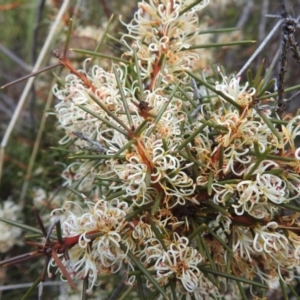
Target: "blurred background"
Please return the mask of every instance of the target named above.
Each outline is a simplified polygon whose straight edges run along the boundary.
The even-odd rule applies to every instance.
[[[42,214],[48,214],[57,204],[53,200],[61,184],[60,175],[64,167],[61,162],[65,161],[65,153],[54,148],[62,136],[55,128],[56,120],[52,113],[55,101],[51,96],[54,70],[63,78],[65,70],[57,68],[36,76],[8,140],[1,148],[2,152],[3,167],[0,185],[0,217],[13,218],[36,227],[32,211],[33,200],[42,202]],[[215,49],[209,48],[202,50],[198,70],[223,66],[227,75],[238,72],[279,20],[282,11],[278,1],[266,0],[211,0],[209,5],[200,16],[200,24],[201,30],[236,27],[238,30],[225,33],[200,35],[198,43],[224,43],[242,40],[253,40],[257,42],[241,46],[223,47]],[[59,0],[0,0],[0,86],[29,74],[38,58],[51,28],[63,3]],[[117,39],[127,30],[118,20],[122,14],[122,22],[129,22],[137,8],[137,0],[120,1],[116,0],[72,0],[65,12],[49,48],[42,59],[41,68],[57,63],[52,53],[55,48],[63,52],[70,17],[75,21],[71,37],[70,48],[94,50],[111,15],[115,16],[108,33]],[[20,295],[27,289],[12,289],[4,290],[5,286],[36,281],[37,271],[41,265],[37,260],[28,265],[20,265],[7,269],[0,269],[0,294],[3,299],[20,299]],[[0,90],[0,136],[2,140],[15,111],[26,84],[26,80]],[[280,27],[249,67],[254,75],[264,59],[266,68],[273,66],[272,77],[276,77],[280,69],[280,53],[282,36]],[[15,232],[16,240],[7,241],[14,235],[0,237],[0,260],[25,252],[24,247],[30,248],[21,243],[20,233]],[[285,88],[299,83],[300,69],[290,50],[288,60]],[[116,40],[107,38],[100,52],[118,56],[122,54]],[[44,299],[67,299],[58,284],[55,289],[45,287]],[[300,12],[300,0],[285,0],[286,7],[291,17],[297,19]],[[79,69],[85,58],[69,50],[68,56]],[[295,99],[288,112],[296,113],[300,102]],[[97,61],[104,67],[109,69],[109,62],[103,59]],[[300,29],[294,33],[296,40],[300,40]],[[109,287],[103,285],[103,289],[111,290],[115,284],[111,282]],[[245,71],[240,82],[248,80]],[[22,206],[22,211],[18,211],[18,206]],[[35,146],[37,153],[32,154]],[[8,229],[0,229],[0,233]],[[285,98],[291,97],[289,93]],[[45,118],[40,128],[43,117]]]

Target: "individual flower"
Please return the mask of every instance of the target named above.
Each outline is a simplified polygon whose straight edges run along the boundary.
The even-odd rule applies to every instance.
[[[216,90],[220,92],[234,101],[238,104],[243,107],[247,107],[251,104],[253,100],[252,98],[255,93],[256,92],[254,88],[252,88],[248,89],[248,83],[246,83],[242,88],[240,85],[240,77],[233,77],[229,79],[220,72],[221,75],[223,80],[222,83],[216,82]]]
[[[288,146],[293,150],[295,150],[295,141],[298,135],[299,137],[300,133],[300,116],[297,116],[293,118],[288,122],[287,126],[282,125],[283,139],[284,144]]]
[[[238,253],[239,258],[245,259],[251,262],[255,254],[255,252],[253,246],[253,238],[252,234],[249,229],[245,228],[241,228],[237,226],[234,226],[232,231],[233,235],[233,249],[232,247],[233,252]]]
[[[254,250],[258,252],[258,253],[263,251],[267,253],[269,253],[273,251],[286,251],[287,249],[288,240],[284,235],[279,233],[280,232],[272,232],[271,230],[277,229],[278,225],[275,221],[271,221],[273,222],[269,222],[266,226],[258,226],[254,228],[254,231],[255,235],[253,241],[253,246]]]
[[[237,184],[237,190],[239,194],[238,203],[231,206],[235,209],[235,213],[238,215],[241,215],[245,213],[245,211],[251,211],[255,204],[259,202],[261,199],[262,192],[259,189],[256,181],[248,180],[244,180]]]
[[[226,200],[227,201],[235,194],[236,190],[236,184],[229,184],[221,185],[217,183],[213,183],[212,185],[212,189],[213,189],[215,193],[214,192],[213,201],[216,203],[220,203],[225,204]]]
[[[180,237],[175,233],[173,236],[174,241],[169,244],[165,252],[161,247],[157,248],[158,244],[152,251],[151,247],[148,247],[147,257],[147,261],[149,262],[154,260],[155,262],[153,268],[156,272],[156,280],[163,285],[167,284],[170,277],[174,276],[179,279],[182,285],[187,292],[192,292],[198,287],[198,283],[199,277],[201,273],[197,266],[202,260],[200,253],[195,249],[188,246],[188,239]]]

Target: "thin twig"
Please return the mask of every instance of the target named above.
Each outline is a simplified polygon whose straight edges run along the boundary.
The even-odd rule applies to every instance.
[[[284,102],[283,95],[284,93],[285,77],[287,62],[287,54],[290,49],[293,53],[293,58],[295,58],[300,65],[300,50],[296,41],[294,34],[297,28],[299,28],[298,20],[289,16],[286,9],[284,0],[280,0],[281,7],[282,11],[281,15],[283,20],[282,33],[282,42],[280,64],[280,71],[278,77],[278,104],[277,102],[279,115],[282,115],[283,111],[285,111],[290,102]]]
[[[2,171],[4,159],[5,149],[13,129],[18,119],[26,99],[34,81],[32,76],[27,82],[13,116],[6,131],[1,143],[0,148],[0,183],[2,176]],[[33,71],[34,73],[39,69],[43,62],[44,58],[49,51],[49,49],[59,26],[64,15],[69,5],[70,0],[65,0],[62,5],[58,13],[55,21],[53,24],[45,42],[42,49],[37,61],[34,66]]]
[[[114,291],[112,295],[110,296],[109,300],[113,300],[117,299],[117,298],[124,287],[125,285],[124,280],[126,279],[124,278],[119,284],[115,290]]]
[[[251,9],[253,5],[253,0],[247,0],[244,5],[238,21],[235,27],[240,28],[244,26],[247,22],[249,18],[251,11]]]
[[[103,153],[104,152],[105,154],[108,150],[107,148],[100,144],[100,143],[89,138],[84,136],[81,132],[71,132],[78,138],[84,140],[92,144],[94,147],[91,149],[89,150],[96,151]]]
[[[197,86],[196,82],[194,78],[192,78],[192,83],[194,91],[194,100],[199,100],[199,104],[200,103],[193,111],[190,115],[192,117],[196,116],[201,109],[203,104],[203,98],[200,92],[200,91]]]
[[[285,81],[284,79],[286,71],[287,62],[288,42],[287,38],[284,36],[282,39],[282,43],[280,59],[280,70],[279,72],[277,86],[278,84],[278,104],[279,110],[281,110],[282,112],[283,106],[283,99],[284,85]]]
[[[23,288],[28,288],[32,286],[32,281],[31,283],[13,284],[5,286],[0,286],[0,291],[11,290],[15,290]],[[44,286],[51,286],[64,285],[67,283],[60,281],[48,281],[43,283]]]
[[[262,2],[261,17],[259,25],[258,36],[258,40],[260,43],[263,39],[265,35],[266,29],[266,21],[267,19],[266,14],[269,8],[269,0],[263,0]]]
[[[47,112],[50,108],[52,103],[53,98],[53,94],[49,93],[44,110],[43,109],[44,112],[42,118],[36,138],[34,144],[30,158],[28,166],[22,187],[19,204],[21,208],[23,208],[25,203],[25,197],[27,193],[28,188],[30,179],[32,174],[32,172],[37,154],[40,147],[40,145],[42,137],[45,127],[47,119]],[[53,84],[56,80],[56,78],[53,78]]]
[[[37,48],[38,50],[37,43],[37,38],[39,33],[40,25],[39,27],[41,20],[42,22],[43,13],[45,6],[45,0],[40,0],[36,10],[35,21],[34,25],[32,38],[31,53],[31,60],[32,62],[36,61],[37,55]]]
[[[257,49],[248,60],[244,65],[241,70],[237,73],[236,77],[242,76],[241,75],[248,67],[257,56],[262,50],[274,34],[281,24],[282,24],[283,20],[281,20],[277,22],[277,23],[273,28],[268,35],[260,45]]]
[[[300,90],[298,91],[288,99],[284,102],[284,109],[286,110],[294,99],[300,95]]]
[[[106,0],[100,0],[101,4],[103,8],[103,10],[107,18],[111,18],[109,17],[113,14],[112,13],[109,8],[107,2],[106,4]]]
[[[0,52],[4,53],[7,56],[13,61],[16,63],[23,69],[27,72],[31,72],[32,68],[32,66],[28,65],[28,64],[18,57],[8,49],[5,47],[0,43]]]

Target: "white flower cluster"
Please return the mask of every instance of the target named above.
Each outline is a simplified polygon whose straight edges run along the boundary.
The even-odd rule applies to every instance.
[[[298,213],[289,214],[286,209],[300,194],[300,149],[296,149],[294,140],[300,133],[300,117],[282,121],[272,107],[260,106],[256,88],[249,83],[241,86],[237,77],[229,79],[221,74],[223,82],[215,82],[215,86],[205,93],[199,108],[191,87],[189,72],[198,56],[194,50],[185,50],[193,45],[198,23],[196,11],[206,6],[208,1],[203,1],[188,10],[193,1],[177,0],[150,0],[141,2],[133,21],[127,26],[129,33],[122,38],[128,49],[124,56],[129,62],[113,66],[111,72],[94,65],[89,73],[85,67],[80,72],[89,84],[72,74],[67,77],[64,87],[54,87],[54,93],[60,101],[56,106],[59,123],[67,134],[60,142],[77,146],[76,160],[63,171],[64,184],[77,189],[87,199],[95,199],[87,203],[89,211],[76,214],[69,210],[67,219],[62,224],[65,239],[78,237],[78,244],[69,249],[70,262],[63,261],[73,278],[89,278],[89,292],[98,282],[99,272],[115,273],[120,270],[123,263],[129,264],[129,270],[138,270],[123,247],[138,259],[145,270],[151,273],[159,285],[176,294],[185,294],[196,299],[207,299],[211,290],[218,290],[201,270],[205,264],[226,274],[229,264],[232,274],[252,280],[258,276],[266,283],[281,280],[289,282],[293,277],[293,269],[299,265],[300,245],[296,229],[299,224]],[[136,277],[128,272],[128,283],[135,283]],[[147,287],[154,288],[153,282],[147,278]],[[125,41],[128,37],[134,40],[132,46]]]
[[[4,253],[10,250],[14,245],[19,245],[20,247],[23,243],[20,237],[22,233],[22,232],[21,228],[2,222],[0,222],[0,228],[1,232],[0,239],[0,253]],[[19,206],[15,204],[12,200],[8,200],[3,202],[0,209],[0,217],[3,218],[13,221],[20,221],[21,217],[21,210]]]
[[[251,278],[256,274],[267,283],[282,279],[288,282],[293,278],[292,269],[299,265],[298,256],[298,243],[288,236],[296,236],[292,228],[288,229],[290,224],[299,225],[299,217],[297,213],[290,216],[288,211],[282,216],[280,212],[280,205],[288,204],[292,200],[299,198],[300,192],[299,160],[294,143],[295,137],[300,134],[299,115],[288,121],[282,122],[277,128],[273,124],[266,124],[268,120],[276,120],[276,116],[272,118],[270,107],[265,112],[258,106],[253,105],[255,91],[252,87],[247,91],[248,83],[243,87],[239,87],[239,78],[234,78],[229,81],[224,76],[222,84],[216,82],[216,90],[222,91],[223,95],[228,97],[241,106],[240,110],[231,105],[225,104],[218,109],[210,112],[211,118],[215,124],[221,125],[221,132],[214,138],[217,143],[207,161],[208,168],[202,167],[200,184],[205,185],[209,179],[209,172],[213,171],[212,187],[213,191],[212,199],[214,203],[226,209],[232,215],[228,224],[222,224],[214,221],[210,223],[213,228],[219,227],[219,231],[231,233],[233,249],[237,257],[236,266],[239,274]],[[257,265],[262,260],[267,267],[268,274]],[[246,227],[241,227],[234,225],[235,221],[244,223]],[[216,155],[222,155],[222,165],[219,164],[220,160],[215,158]],[[225,242],[229,241],[227,235],[223,234],[222,238]],[[245,270],[246,265],[249,271],[247,276]],[[262,118],[260,113],[264,114],[266,119]],[[277,135],[272,131],[275,127]],[[200,149],[201,154],[204,149]]]
[[[69,252],[70,260],[64,261],[71,276],[72,277],[80,279],[88,277],[90,286],[87,292],[90,292],[94,285],[97,283],[98,275],[108,271],[114,273],[119,271],[126,256],[124,252],[120,249],[121,235],[120,235],[126,224],[124,218],[128,209],[127,203],[114,200],[110,202],[100,200],[96,204],[89,203],[89,211],[78,216],[67,210],[68,216],[63,223],[63,235],[65,238],[78,236],[78,242]],[[52,259],[50,266],[55,265],[55,261]]]
[[[166,0],[151,0],[148,2],[144,1],[138,3],[138,10],[135,14],[131,23],[126,25],[128,33],[123,36],[124,39],[128,37],[133,40],[133,44],[127,47],[131,49],[123,55],[132,57],[135,48],[139,61],[139,66],[141,69],[141,77],[145,80],[150,79],[154,80],[155,70],[162,63],[162,59],[165,59],[165,64],[163,72],[163,81],[165,84],[174,82],[175,78],[179,78],[186,77],[184,70],[191,69],[199,58],[196,50],[187,50],[194,44],[199,32],[198,16],[196,12],[201,10],[208,5],[208,0],[204,0],[187,11],[183,12],[195,1],[191,0],[172,1]],[[155,86],[153,82],[149,84],[151,89]]]

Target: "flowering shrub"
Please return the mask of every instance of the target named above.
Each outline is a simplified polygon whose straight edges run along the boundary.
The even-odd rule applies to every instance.
[[[267,90],[270,85],[267,79],[258,77],[240,84],[241,77],[227,77],[219,70],[217,80],[207,72],[192,69],[201,57],[195,43],[199,38],[198,14],[209,1],[173,0],[151,0],[140,2],[132,22],[126,25],[128,32],[122,36],[120,43],[125,50],[121,59],[117,59],[110,70],[105,70],[98,65],[88,66],[89,59],[82,69],[67,76],[63,85],[56,85],[53,90],[59,101],[55,107],[60,127],[66,132],[60,143],[75,152],[71,156],[74,160],[62,174],[66,184],[78,198],[75,212],[69,201],[63,208],[54,210],[53,215],[62,212],[67,215],[62,224],[62,234],[66,252],[55,248],[70,278],[88,280],[87,293],[100,283],[99,276],[127,271],[126,284],[138,286],[148,299],[154,299],[160,292],[160,297],[172,299],[221,299],[224,295],[235,296],[240,292],[243,296],[245,287],[251,286],[254,294],[262,288],[273,287],[274,282],[291,285],[295,269],[299,264],[300,250],[298,200],[300,193],[300,148],[295,147],[295,139],[300,133],[300,116],[282,119],[272,96]],[[47,267],[58,267],[64,280],[67,274],[53,257]],[[144,279],[147,286],[141,286]]]

